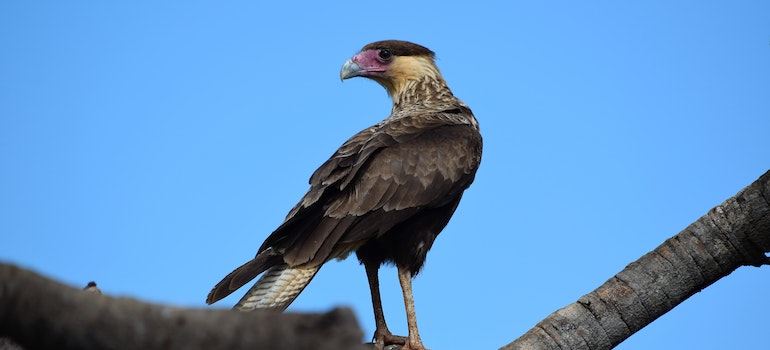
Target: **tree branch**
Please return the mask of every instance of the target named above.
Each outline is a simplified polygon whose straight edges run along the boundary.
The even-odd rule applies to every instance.
[[[71,288],[12,265],[0,264],[0,334],[27,348],[88,349],[223,349],[246,348],[315,349],[364,349],[360,343],[362,334],[351,311],[347,309],[337,309],[325,314],[300,315],[263,312],[238,313],[229,310],[185,309],[143,303],[127,298],[114,298]],[[503,349],[610,349],[694,294],[743,265],[759,266],[770,264],[766,253],[770,251],[770,170],[733,197],[716,207],[678,234],[628,266],[597,289],[549,316]]]
[[[501,349],[610,349],[696,293],[743,265],[759,266],[770,264],[770,260],[765,253],[770,251],[770,170],[752,184],[710,211],[681,232],[628,266],[601,286],[573,303],[551,314],[522,336]]]
[[[144,303],[128,298],[113,298],[72,288],[45,278],[35,273],[7,264],[0,264],[0,336],[5,336],[27,349],[263,349],[361,349],[362,333],[351,310],[342,308],[323,314],[286,314],[271,312],[234,312],[230,310],[200,309],[185,309]]]

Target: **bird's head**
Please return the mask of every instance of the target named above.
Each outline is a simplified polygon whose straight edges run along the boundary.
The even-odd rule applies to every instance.
[[[340,75],[341,80],[356,77],[365,77],[374,80],[387,89],[389,95],[394,96],[398,95],[408,81],[416,81],[426,78],[442,80],[441,75],[434,61],[434,52],[423,46],[409,42],[394,40],[373,42],[363,47],[361,51],[346,62],[341,68]]]

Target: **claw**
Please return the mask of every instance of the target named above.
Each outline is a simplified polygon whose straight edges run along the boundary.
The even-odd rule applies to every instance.
[[[376,349],[381,350],[386,350],[386,347],[390,345],[397,345],[404,346],[407,342],[407,337],[393,335],[387,328],[382,329],[377,329],[373,337],[374,344]]]

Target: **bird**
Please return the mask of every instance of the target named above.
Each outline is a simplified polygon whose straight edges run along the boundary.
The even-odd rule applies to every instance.
[[[392,111],[384,120],[353,135],[316,170],[309,179],[310,189],[289,212],[282,224],[266,238],[254,258],[237,268],[216,284],[207,297],[206,304],[211,304],[227,296],[261,274],[258,280],[233,308],[240,311],[263,310],[284,311],[310,282],[325,262],[335,259],[344,259],[353,252],[364,267],[370,288],[376,327],[372,341],[378,349],[394,344],[413,350],[425,349],[418,331],[411,280],[421,271],[429,250],[456,210],[464,192],[474,180],[482,155],[482,139],[478,123],[470,108],[450,90],[435,61],[435,53],[422,45],[400,40],[384,40],[368,44],[343,64],[339,74],[342,81],[356,77],[368,78],[383,86],[392,100]],[[379,267],[384,264],[395,265],[404,298],[408,333],[406,337],[393,335],[386,324],[379,289]]]
[[[85,291],[90,293],[94,293],[100,295],[102,294],[101,290],[97,287],[97,284],[93,281],[91,281],[87,283],[87,285],[82,289]]]

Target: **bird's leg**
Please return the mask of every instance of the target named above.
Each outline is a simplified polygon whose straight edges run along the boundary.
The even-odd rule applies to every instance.
[[[377,349],[384,349],[384,345],[396,344],[401,345],[405,344],[406,338],[398,336],[394,336],[388,329],[384,316],[379,288],[379,281],[378,274],[379,264],[364,263],[365,268],[370,288],[375,319],[376,327],[374,339]]]
[[[412,275],[409,268],[398,265],[398,276],[402,288],[406,313],[408,328],[408,336],[402,350],[427,350],[422,343],[418,330],[415,311],[412,287]]]

